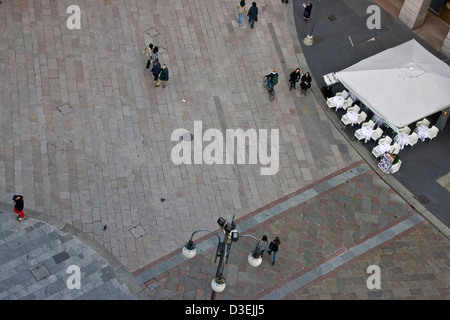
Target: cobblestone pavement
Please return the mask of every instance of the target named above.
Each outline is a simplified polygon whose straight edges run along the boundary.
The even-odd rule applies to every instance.
[[[207,228],[215,231],[218,217],[231,218],[234,214],[242,231],[257,235],[280,236],[283,242],[276,264],[272,266],[267,257],[259,268],[253,269],[245,262],[251,239],[241,240],[235,244],[227,266],[227,288],[220,299],[287,299],[448,298],[449,239],[442,234],[376,174],[330,120],[315,95],[300,96],[299,90],[288,91],[287,80],[289,73],[297,67],[308,68],[296,38],[289,7],[277,1],[258,1],[259,19],[254,30],[237,24],[236,1],[203,0],[127,1],[81,1],[81,30],[69,30],[66,25],[68,7],[73,0],[4,2],[0,8],[1,39],[0,44],[0,135],[0,201],[9,202],[12,194],[24,194],[26,207],[77,229],[84,242],[106,249],[134,278],[148,299],[208,299],[211,291],[209,285],[216,268],[212,254],[214,245],[205,238],[201,242],[205,251],[190,262],[180,257],[180,250],[194,230]],[[261,176],[261,164],[207,165],[174,165],[170,153],[177,142],[171,141],[173,131],[182,127],[194,133],[194,121],[202,121],[203,129],[256,129],[279,130],[279,169],[276,175]],[[160,61],[169,65],[170,79],[167,88],[155,88],[142,51],[150,41],[161,47]],[[270,103],[261,80],[275,66],[280,74],[276,100]],[[380,266],[382,290],[368,290],[365,284],[367,266],[372,264]],[[134,287],[131,296],[116,279],[117,290],[126,298],[136,296]],[[59,247],[47,259],[65,250],[74,259],[82,253],[71,254],[69,248]]]
[[[18,222],[18,218],[12,210],[0,211],[0,300],[70,300],[74,299],[83,300],[99,300],[108,299],[135,300],[139,295],[129,291],[133,286],[122,281],[123,272],[120,265],[104,259],[93,249],[76,237],[52,224],[31,218]],[[76,287],[76,273],[71,266],[76,266],[80,272],[78,278],[80,285]]]
[[[0,201],[9,202],[12,194],[23,194],[27,207],[61,219],[88,234],[107,248],[132,272],[179,248],[196,228],[215,228],[217,217],[242,216],[316,181],[360,159],[324,115],[313,97],[299,98],[299,91],[290,93],[284,80],[299,65],[284,17],[286,8],[270,1],[259,1],[260,19],[254,29],[237,25],[235,1],[79,1],[81,12],[81,30],[71,30],[65,25],[69,15],[66,11],[73,1],[41,1],[5,2],[0,10],[1,44],[1,124]],[[171,160],[171,152],[176,143],[171,140],[172,132],[181,127],[193,132],[194,121],[202,121],[204,130],[214,128],[223,132],[227,129],[279,129],[279,170],[276,175],[262,176],[259,169],[265,165],[175,165]],[[141,50],[151,41],[163,48],[160,59],[171,70],[168,88],[155,88]],[[262,77],[277,67],[281,78],[276,101],[270,102],[262,85]]]

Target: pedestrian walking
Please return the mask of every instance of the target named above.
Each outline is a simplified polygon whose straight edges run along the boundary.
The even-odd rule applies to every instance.
[[[300,68],[295,69],[290,75],[289,81],[290,83],[290,90],[292,90],[292,88],[296,89],[296,82],[299,82],[300,80],[301,75],[300,72]]]
[[[274,253],[272,263],[273,266],[275,264],[276,258],[279,248],[279,247],[281,243],[280,239],[277,235],[270,243],[268,249],[268,253],[270,256],[272,252]]]
[[[159,48],[160,47],[156,46],[153,48],[152,55],[152,61],[156,61],[155,60],[159,62]]]
[[[146,46],[142,53],[146,55],[148,59],[146,67],[148,69],[150,66],[152,62],[152,57],[153,43],[150,43],[150,44]]]
[[[309,73],[310,72],[306,72],[301,78],[300,87],[301,85],[302,93],[306,96],[307,94],[307,89],[311,87],[311,83],[312,79]]]
[[[12,199],[14,206],[14,211],[17,215],[19,217],[19,221],[20,221],[26,218],[25,217],[23,210],[24,208],[24,203],[23,196],[21,195],[14,195],[12,198]]]
[[[158,60],[153,60],[153,66],[151,70],[152,73],[154,77],[153,83],[157,83],[156,82],[158,79],[160,73],[162,69],[161,70],[161,66]]]
[[[258,244],[260,251],[261,258],[262,258],[265,251],[267,249],[268,241],[267,235],[263,235],[263,236],[260,240],[259,238]]]
[[[163,87],[164,89],[167,85],[167,81],[169,80],[169,75],[167,66],[164,63],[161,70],[161,71],[159,75],[159,78],[155,86],[155,87],[159,87],[160,83],[163,82]]]
[[[248,11],[247,15],[249,18],[249,23],[252,30],[254,27],[254,23],[258,21],[258,8],[256,2],[252,2],[252,6]]]
[[[312,2],[310,1],[309,0],[307,4],[303,4],[304,8],[304,11],[303,16],[305,21],[308,21],[310,17],[312,8]]]
[[[238,11],[238,22],[240,27],[242,24],[242,16],[247,13],[247,7],[245,3],[245,0],[241,0],[237,7]]]

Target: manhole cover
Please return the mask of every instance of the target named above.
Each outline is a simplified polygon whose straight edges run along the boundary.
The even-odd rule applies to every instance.
[[[152,27],[143,31],[146,33],[151,37],[153,37],[159,35],[159,33],[155,27]]]
[[[140,224],[136,226],[129,229],[130,233],[132,234],[135,239],[138,239],[145,235],[146,233],[145,229]]]
[[[62,115],[64,115],[72,112],[73,110],[73,109],[69,104],[65,104],[60,106],[59,107],[58,105],[57,110],[61,112]]]
[[[42,265],[30,270],[33,275],[37,281],[41,281],[41,280],[46,278],[50,276],[50,272],[49,271],[45,266],[46,265]]]
[[[423,205],[424,205],[430,202],[430,200],[425,196],[423,195],[419,195],[421,196],[417,197],[417,200]]]

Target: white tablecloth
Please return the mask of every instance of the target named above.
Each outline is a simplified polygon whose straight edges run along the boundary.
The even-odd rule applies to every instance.
[[[384,153],[389,152],[391,148],[390,144],[383,143],[378,145],[378,149],[380,152],[384,154]]]
[[[378,126],[382,126],[384,123],[383,119],[374,114],[371,120]]]
[[[418,134],[420,139],[423,141],[428,137],[429,132],[429,128],[426,126],[422,125],[418,127],[413,131]]]
[[[365,143],[367,143],[371,138],[373,131],[373,129],[372,128],[368,126],[365,126],[361,128],[361,132],[364,137],[365,135]]]
[[[333,101],[336,105],[336,111],[341,108],[343,107],[344,99],[342,96],[334,96],[333,99]]]
[[[404,146],[408,145],[409,139],[409,135],[405,133],[398,133],[394,138],[394,142],[400,145],[400,146],[403,151]]]
[[[352,126],[357,123],[358,118],[358,114],[356,112],[352,111],[346,113],[348,118],[351,122],[351,124]]]

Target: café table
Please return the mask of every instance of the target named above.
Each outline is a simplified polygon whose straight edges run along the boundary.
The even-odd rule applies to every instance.
[[[341,108],[343,107],[344,99],[342,96],[335,96],[331,99],[333,99],[333,101],[336,105],[335,111],[336,111]]]
[[[352,126],[357,123],[358,119],[358,113],[353,111],[349,111],[351,112],[347,112],[346,114],[348,118],[351,122],[351,126]]]
[[[365,138],[365,143],[367,143],[371,138],[373,132],[373,128],[369,126],[365,126],[361,127],[361,133]]]
[[[398,133],[394,138],[394,142],[400,145],[401,150],[403,150],[406,145],[408,145],[409,139],[409,135],[403,132],[404,133]]]
[[[423,143],[428,136],[429,132],[429,128],[427,126],[422,125],[420,126],[419,126],[414,130],[415,134],[416,132]]]

